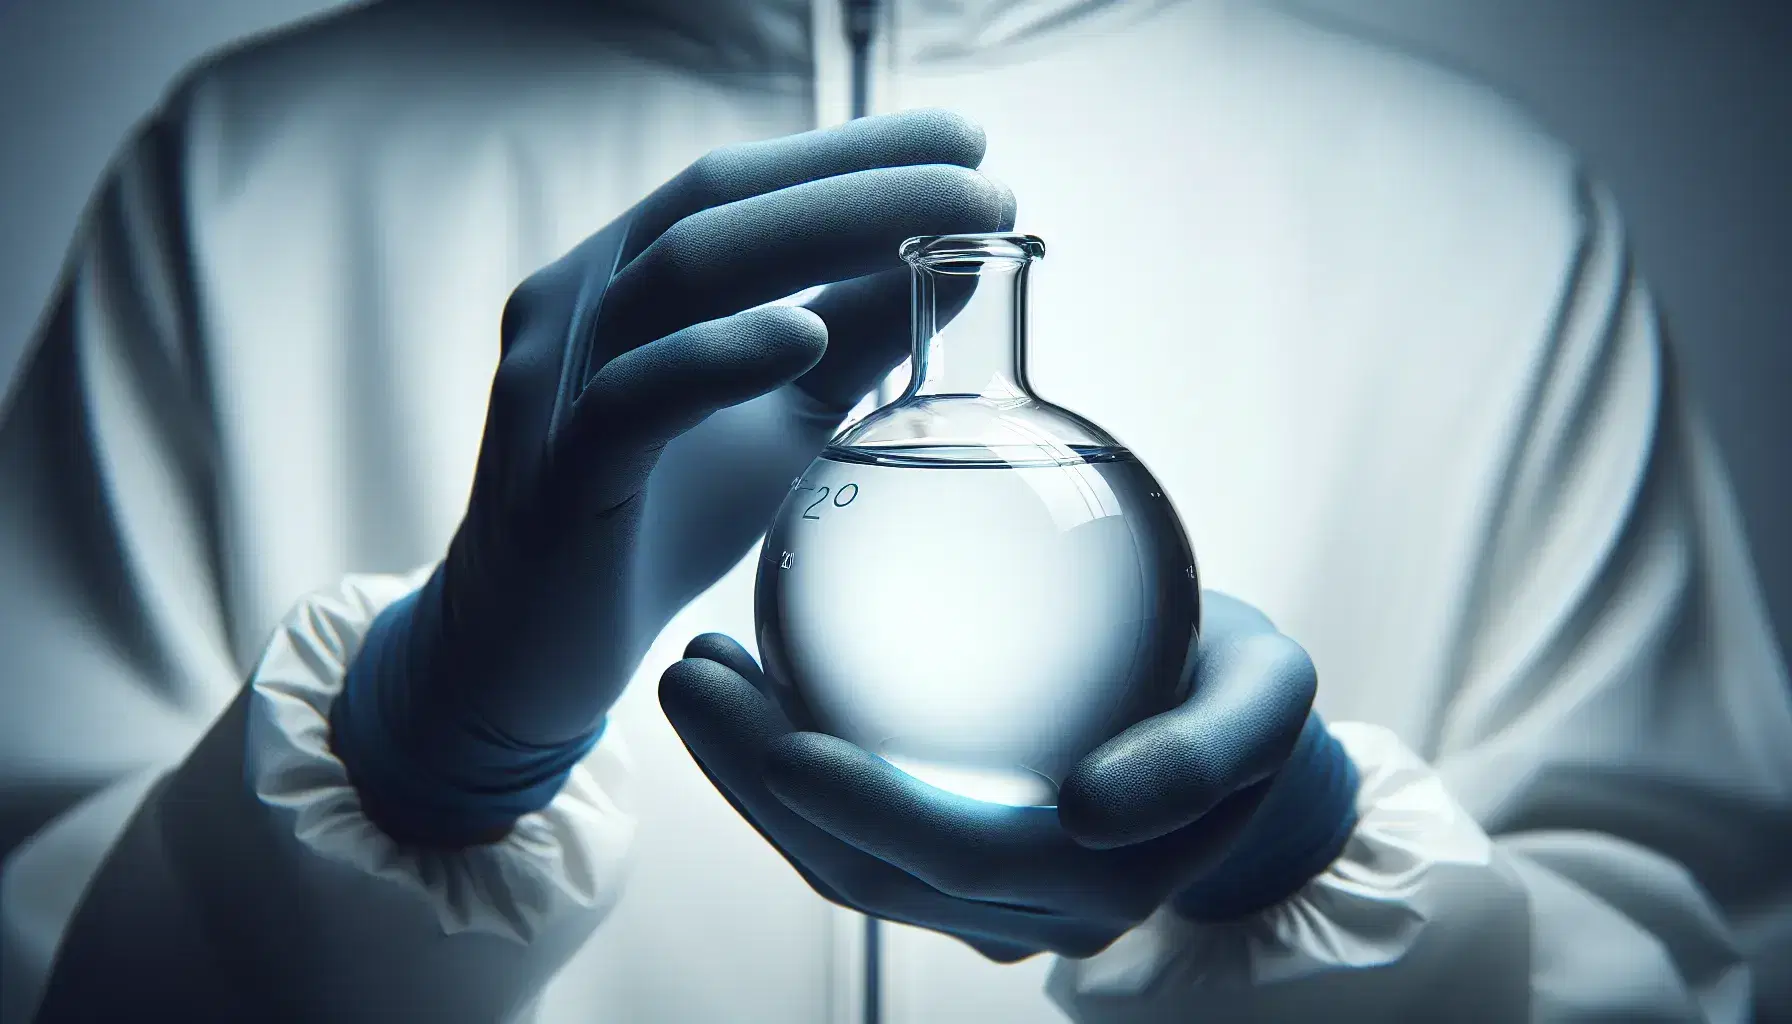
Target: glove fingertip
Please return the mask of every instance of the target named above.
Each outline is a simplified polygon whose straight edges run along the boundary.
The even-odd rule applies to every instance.
[[[826,322],[814,311],[802,305],[770,305],[744,312],[737,317],[738,325],[744,329],[742,338],[757,347],[757,360],[763,360],[774,379],[792,380],[812,368],[824,355],[828,339]]]
[[[760,751],[777,737],[789,731],[790,724],[776,703],[749,680],[725,665],[703,658],[686,658],[668,667],[661,677],[658,695],[662,711],[683,743],[705,761],[718,751],[731,750],[739,757],[747,749]],[[757,771],[758,752],[751,755]]]
[[[1004,182],[985,173],[985,176],[997,190],[999,206],[998,221],[994,230],[1004,232],[1013,231],[1017,220],[1018,202],[1013,189]]]
[[[662,672],[657,692],[662,711],[676,724],[678,720],[686,717],[698,704],[703,681],[696,674],[697,659],[687,658],[669,666]]]
[[[1128,816],[1123,809],[1116,808],[1107,794],[1101,793],[1074,774],[1060,788],[1058,810],[1060,823],[1068,835],[1080,845],[1090,849],[1103,850],[1128,845],[1137,827],[1122,827]]]
[[[779,702],[767,676],[752,654],[733,638],[721,633],[707,633],[694,638],[687,646],[683,657],[715,663],[737,674],[768,699]]]
[[[682,656],[686,659],[700,659],[727,664],[731,661],[742,658],[750,658],[740,644],[730,636],[717,632],[708,632],[693,637],[687,644]]]
[[[1110,743],[1089,756],[1073,770],[1060,787],[1058,810],[1060,824],[1080,845],[1093,849],[1107,849],[1136,844],[1166,835],[1195,821],[1224,796],[1208,780],[1189,776],[1164,763],[1161,745]]]
[[[750,704],[762,700],[763,695],[729,666],[706,658],[686,658],[671,665],[662,673],[658,693],[661,706],[669,718],[690,721],[736,717],[751,711]]]
[[[798,344],[817,342],[825,342],[827,331],[825,323],[818,315],[804,305],[798,304],[770,304],[748,311],[746,316],[764,319],[788,334],[792,340]]]
[[[987,146],[987,134],[980,124],[955,111],[939,107],[921,107],[891,115],[912,126],[927,137],[926,150],[931,151],[939,162],[955,163],[968,168],[978,167],[984,157]]]

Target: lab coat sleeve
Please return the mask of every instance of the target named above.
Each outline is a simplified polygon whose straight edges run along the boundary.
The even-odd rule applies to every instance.
[[[89,890],[66,936],[43,1004],[50,1020],[95,1020],[94,978],[140,1002],[187,1007],[181,1019],[412,1020],[483,1022],[527,1020],[533,999],[614,905],[623,877],[635,819],[618,797],[626,792],[627,756],[617,736],[607,736],[546,808],[526,816],[499,842],[456,851],[404,849],[364,818],[354,788],[329,748],[328,711],[365,630],[383,607],[421,583],[421,573],[411,577],[359,577],[301,602],[276,633],[247,687],[180,766],[148,791]]]
[[[267,643],[238,657],[231,620],[218,455],[225,448],[203,374],[214,346],[256,341],[205,337],[202,287],[181,186],[186,141],[178,98],[125,147],[90,206],[53,301],[0,416],[0,738],[0,1021],[176,1020],[491,1021],[524,1019],[539,989],[599,922],[618,895],[634,823],[625,801],[626,754],[613,731],[546,810],[527,817],[501,842],[454,853],[399,850],[360,815],[354,792],[327,746],[326,709],[372,615],[417,579],[363,577],[302,601]]]
[[[1492,509],[1451,678],[1439,679],[1440,713],[1426,761],[1375,724],[1339,722],[1332,729],[1361,769],[1360,824],[1340,859],[1287,902],[1249,920],[1198,926],[1163,910],[1093,959],[1057,963],[1048,987],[1058,1004],[1083,1023],[1283,1020],[1741,1022],[1786,967],[1792,822],[1792,695],[1756,583],[1721,461],[1670,370],[1649,295],[1633,271],[1608,199],[1588,188],[1580,205],[1586,226],[1556,328],[1543,347]]]

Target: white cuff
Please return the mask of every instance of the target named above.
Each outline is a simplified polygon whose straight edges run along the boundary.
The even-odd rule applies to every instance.
[[[433,915],[443,934],[483,933],[526,945],[567,916],[601,920],[619,896],[634,835],[635,819],[626,797],[630,769],[626,746],[612,727],[547,808],[523,817],[502,841],[452,852],[398,846],[366,818],[344,768],[329,749],[328,711],[368,627],[385,606],[414,590],[427,579],[428,569],[403,577],[349,576],[337,591],[310,596],[291,612],[269,646],[251,681],[246,769],[253,792],[308,853],[357,873],[422,914]]]
[[[1357,723],[1332,723],[1330,729],[1360,770],[1359,824],[1338,860],[1290,899],[1246,920],[1198,925],[1165,908],[1093,958],[1058,963],[1048,984],[1053,999],[1080,1020],[1159,1020],[1200,1007],[1204,1020],[1267,1019],[1255,1015],[1273,1005],[1278,1012],[1312,1012],[1318,1020],[1341,1008],[1332,981],[1355,987],[1412,959],[1416,947],[1453,946],[1465,940],[1510,941],[1520,951],[1528,946],[1523,891],[1480,826],[1454,801],[1434,771],[1385,729]],[[1464,893],[1481,893],[1467,901],[1479,905],[1475,913],[1463,913]],[[1501,965],[1488,964],[1489,972],[1504,973]]]

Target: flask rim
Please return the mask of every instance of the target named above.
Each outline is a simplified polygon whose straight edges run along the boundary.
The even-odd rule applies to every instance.
[[[994,232],[913,237],[903,242],[898,253],[911,266],[933,268],[955,264],[977,264],[999,261],[1026,263],[1043,258],[1045,251],[1044,241],[1035,235],[1007,232]]]

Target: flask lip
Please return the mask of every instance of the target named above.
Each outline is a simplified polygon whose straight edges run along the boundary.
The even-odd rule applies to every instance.
[[[1014,233],[976,233],[917,237],[906,240],[899,248],[900,256],[912,266],[948,270],[971,270],[978,264],[999,261],[1025,263],[1042,258],[1046,252],[1043,240],[1034,235]]]

